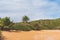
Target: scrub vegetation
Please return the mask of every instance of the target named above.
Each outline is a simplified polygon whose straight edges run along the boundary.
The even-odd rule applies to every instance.
[[[24,31],[37,30],[59,30],[60,28],[60,18],[56,19],[49,19],[41,20],[29,21],[31,19],[27,16],[23,16],[22,18],[22,22],[18,22],[14,23],[14,22],[10,20],[10,17],[0,18],[0,29],[3,30],[9,31],[12,30],[19,30]]]

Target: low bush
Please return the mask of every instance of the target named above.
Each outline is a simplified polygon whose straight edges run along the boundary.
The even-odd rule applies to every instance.
[[[0,29],[0,40],[4,40],[4,38]]]

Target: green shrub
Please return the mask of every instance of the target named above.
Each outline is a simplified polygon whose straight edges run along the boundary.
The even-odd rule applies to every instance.
[[[4,40],[4,38],[1,32],[1,29],[0,31],[0,40]]]
[[[22,30],[22,26],[20,25],[15,25],[11,28],[14,30]]]
[[[26,25],[14,25],[12,29],[17,30],[28,31],[32,30],[31,29],[30,26]]]

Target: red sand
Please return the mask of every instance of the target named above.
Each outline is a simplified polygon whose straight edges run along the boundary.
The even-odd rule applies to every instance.
[[[60,40],[60,30],[44,30],[40,31],[28,31],[22,32],[24,31],[20,32],[22,31],[18,32],[10,32],[2,31],[2,33],[5,38],[5,40]]]

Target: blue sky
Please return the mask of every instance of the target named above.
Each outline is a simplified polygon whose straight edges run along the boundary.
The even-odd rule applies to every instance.
[[[7,16],[11,18],[11,20],[14,20],[14,22],[18,22],[21,21],[22,17],[25,15],[29,16],[31,20],[45,19],[59,18],[60,18],[60,0],[0,0],[0,17],[6,17]]]

